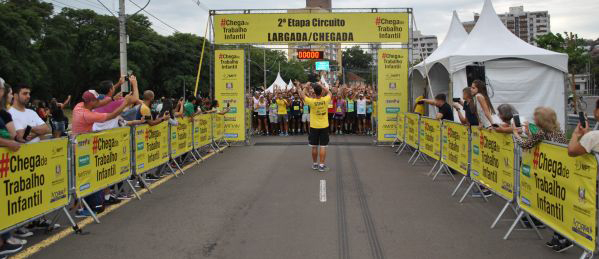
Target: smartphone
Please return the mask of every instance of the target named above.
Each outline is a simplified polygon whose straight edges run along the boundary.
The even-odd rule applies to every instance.
[[[460,102],[460,98],[453,98],[453,102],[459,103]]]
[[[521,123],[520,121],[519,114],[514,114],[513,117],[514,123],[517,128],[521,127]]]
[[[230,102],[227,102],[227,108],[231,107],[230,106]]]
[[[25,130],[24,134],[23,135],[23,139],[26,139],[30,133],[32,129],[32,127],[28,125]]]
[[[585,128],[586,128],[586,117],[584,113],[585,112],[579,112],[579,121],[582,127]]]

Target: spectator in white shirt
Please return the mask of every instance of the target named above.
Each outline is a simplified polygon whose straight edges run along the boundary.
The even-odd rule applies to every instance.
[[[13,119],[14,125],[17,132],[17,139],[26,142],[39,142],[41,137],[51,133],[50,127],[42,120],[36,112],[30,109],[26,109],[26,106],[29,102],[31,89],[28,85],[22,84],[17,84],[13,89],[14,97],[13,104],[9,111]],[[31,130],[28,136],[24,140],[22,137],[27,126],[31,126]]]
[[[569,156],[574,157],[582,155],[593,152],[599,152],[599,130],[595,130],[591,131],[587,120],[584,127],[579,123],[573,133],[570,141],[568,147],[568,152]],[[594,115],[595,119],[599,121],[599,100],[596,101],[596,107],[594,111]]]

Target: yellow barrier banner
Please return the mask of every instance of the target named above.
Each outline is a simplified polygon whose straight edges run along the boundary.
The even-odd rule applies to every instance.
[[[397,132],[396,134],[398,139],[403,142],[405,141],[405,114],[403,113],[398,113],[397,124]]]
[[[472,127],[472,149],[471,178],[477,182],[482,184],[507,200],[512,200],[515,194],[514,183],[514,144],[512,134],[507,134],[499,133],[492,130],[480,129],[477,127]]]
[[[397,131],[397,113],[407,112],[408,75],[408,49],[379,49],[377,54],[378,56],[378,87],[377,94],[378,101],[377,110],[377,142],[392,142],[395,140]]]
[[[134,148],[135,158],[136,174],[140,175],[167,162],[169,158],[168,126],[168,120],[159,124],[153,126],[145,125],[140,125],[135,127],[135,137],[134,135],[135,143]]]
[[[184,154],[188,152],[192,149],[193,144],[192,137],[192,130],[191,117],[177,118],[178,125],[171,127],[171,155],[173,158]]]
[[[194,148],[199,148],[206,145],[210,144],[210,131],[209,129],[210,125],[211,115],[207,114],[203,114],[201,115],[196,115],[194,118],[194,133],[193,137],[194,141]]]
[[[408,43],[409,31],[409,16],[408,12],[384,13],[380,12],[374,13],[333,13],[327,12],[297,13],[290,12],[286,13],[254,14],[232,14],[214,15],[214,24],[215,44],[233,44],[268,43],[276,44],[285,43],[356,43],[381,42]]]
[[[595,251],[596,245],[596,226],[597,164],[597,160],[594,155],[588,154],[574,158],[568,156],[567,147],[564,147],[546,143],[542,143],[529,150],[522,150],[522,163],[520,177],[520,190],[518,202],[521,208],[570,240],[575,242],[589,251]]]
[[[234,141],[245,141],[245,121],[246,111],[244,102],[245,98],[245,65],[244,50],[215,50],[215,97],[222,108],[229,106],[230,111],[224,115],[224,135],[227,140]]]
[[[0,230],[5,230],[17,224],[44,214],[68,204],[68,190],[69,186],[68,175],[68,140],[64,138],[22,145],[16,153],[4,148],[0,148],[0,180],[3,184],[2,193],[0,197]]]
[[[420,151],[425,154],[436,160],[440,160],[441,152],[441,124],[440,120],[422,117],[420,121]]]
[[[443,121],[442,140],[443,141],[441,162],[460,173],[464,175],[468,175],[469,137],[468,127],[463,125],[448,121]]]
[[[418,149],[419,145],[418,136],[418,131],[419,117],[420,115],[413,113],[405,113],[406,122],[405,120],[406,128],[406,140],[405,138],[406,144],[407,144],[412,147]]]
[[[130,128],[119,128],[100,132],[84,134],[76,136],[75,157],[75,169],[76,173],[75,180],[76,193],[77,197],[81,198],[107,187],[115,183],[120,182],[126,179],[130,176],[131,168],[130,152],[131,138],[131,132]]]
[[[217,140],[224,138],[224,117],[223,115],[215,114],[213,118],[214,128],[214,139]]]

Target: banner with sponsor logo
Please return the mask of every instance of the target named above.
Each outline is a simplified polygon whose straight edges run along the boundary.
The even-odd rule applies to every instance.
[[[214,26],[215,44],[238,44],[261,43],[281,44],[292,43],[354,43],[379,42],[408,43],[409,31],[409,13],[334,13],[326,12],[304,13],[289,13],[265,14],[232,14],[214,15]]]
[[[377,141],[382,142],[392,142],[396,137],[397,132],[396,127],[397,113],[407,111],[408,73],[408,49],[379,49],[378,52],[378,112],[378,118]]]
[[[126,179],[130,176],[131,169],[130,152],[130,143],[131,139],[130,128],[118,128],[101,132],[84,134],[76,136],[75,155],[75,184],[77,197],[84,197],[94,192]]]
[[[477,127],[472,127],[472,149],[471,178],[476,181],[482,184],[507,200],[512,200],[515,194],[514,187],[514,144],[512,135],[500,133],[490,130],[480,129]]]
[[[167,162],[169,158],[169,144],[168,140],[169,136],[168,131],[168,120],[159,124],[153,126],[145,125],[140,125],[135,127],[134,132],[135,143],[134,145],[136,174],[142,174]]]
[[[210,144],[211,140],[210,132],[211,122],[211,114],[202,114],[194,116],[194,131],[193,135],[194,143],[194,148],[199,148],[206,145]]]
[[[396,135],[399,140],[403,142],[405,141],[405,114],[403,113],[398,113],[397,116],[398,116],[397,121],[397,131]]]
[[[412,147],[417,149],[419,144],[418,137],[418,128],[420,115],[419,114],[411,113],[405,113],[405,132],[406,136],[405,138],[406,144],[407,144]]]
[[[69,186],[68,173],[68,140],[63,138],[22,145],[16,153],[4,148],[0,148],[0,180],[3,186],[0,197],[0,230],[7,229],[17,224],[44,214],[68,204],[68,190]]]
[[[522,150],[522,164],[520,172],[520,189],[518,203],[520,207],[544,223],[570,240],[574,241],[589,251],[594,251],[596,247],[596,229],[597,161],[594,155],[589,154],[574,158],[568,156],[567,147],[564,147],[546,143],[541,143],[531,150]]]
[[[188,152],[192,149],[193,144],[192,137],[192,126],[191,117],[186,117],[182,118],[177,118],[178,125],[171,125],[171,157],[177,157],[182,155]]]
[[[420,121],[420,151],[425,154],[436,160],[440,160],[441,152],[441,140],[440,142],[441,134],[441,124],[440,120],[422,117]]]
[[[464,175],[468,175],[469,137],[468,127],[463,125],[448,121],[443,121],[442,138],[442,155],[441,160],[444,164],[460,173]]]
[[[215,50],[215,97],[218,101],[222,110],[229,105],[230,111],[224,115],[224,135],[227,140],[234,141],[245,141],[245,108],[244,104],[245,82],[244,50]]]

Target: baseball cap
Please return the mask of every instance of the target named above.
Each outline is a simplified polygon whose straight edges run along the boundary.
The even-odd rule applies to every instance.
[[[82,98],[84,102],[89,102],[93,101],[98,100],[99,94],[94,90],[88,90],[83,93]]]

